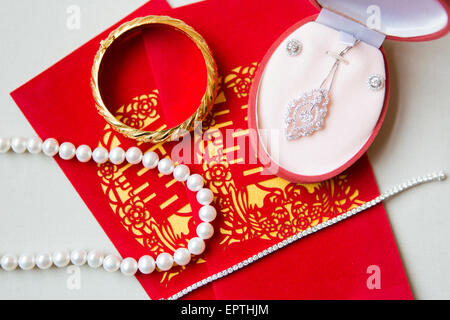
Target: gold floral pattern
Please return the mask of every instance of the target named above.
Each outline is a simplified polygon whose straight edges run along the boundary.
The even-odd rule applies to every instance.
[[[126,225],[131,226],[140,230],[144,229],[145,223],[149,220],[150,216],[149,211],[145,207],[145,205],[143,201],[137,198],[130,198],[126,203],[123,210],[124,212],[124,216],[123,220]]]
[[[358,198],[359,192],[349,186],[346,175],[342,175],[318,184],[308,184],[304,185],[290,183],[280,178],[275,178],[248,186],[236,187],[235,181],[231,181],[227,188],[216,188],[215,184],[211,182],[210,186],[219,196],[218,206],[224,221],[221,225],[220,234],[222,245],[231,245],[235,243],[241,243],[256,238],[269,240],[284,239],[308,228],[314,226],[363,203]]]
[[[225,77],[225,84],[226,88],[231,88],[237,96],[239,98],[244,98],[248,96],[252,82],[259,64],[256,61],[248,66],[244,66],[238,67],[232,70],[232,71],[229,75]]]
[[[109,162],[106,162],[106,163],[99,165],[98,175],[106,180],[106,181],[112,178],[113,176],[117,171],[117,166]]]

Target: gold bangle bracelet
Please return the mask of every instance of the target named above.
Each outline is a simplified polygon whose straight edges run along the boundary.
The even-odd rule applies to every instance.
[[[218,86],[218,74],[217,67],[210,50],[206,42],[201,35],[183,21],[166,16],[146,16],[124,23],[111,33],[105,40],[101,41],[100,47],[94,59],[91,76],[91,87],[96,106],[98,111],[112,127],[112,128],[130,138],[140,141],[156,143],[162,142],[168,140],[175,140],[182,136],[191,130],[204,119],[212,107],[217,94]],[[179,125],[169,129],[158,131],[145,131],[133,128],[126,125],[120,121],[112,114],[103,101],[100,91],[99,82],[99,73],[102,61],[106,51],[114,41],[127,32],[145,25],[151,24],[168,25],[185,34],[194,42],[201,52],[204,58],[207,72],[207,81],[206,90],[203,96],[199,108],[188,119]]]

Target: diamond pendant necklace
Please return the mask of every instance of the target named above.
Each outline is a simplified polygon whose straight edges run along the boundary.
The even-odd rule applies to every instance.
[[[322,129],[324,122],[324,120],[328,112],[329,94],[334,81],[336,72],[341,62],[348,63],[343,57],[349,50],[359,43],[357,40],[354,45],[349,45],[337,54],[332,52],[327,51],[327,54],[335,58],[336,59],[329,72],[321,84],[319,88],[311,90],[298,97],[290,100],[287,104],[285,120],[285,135],[287,140],[293,140],[311,135],[316,131]],[[328,87],[326,86],[328,82]]]

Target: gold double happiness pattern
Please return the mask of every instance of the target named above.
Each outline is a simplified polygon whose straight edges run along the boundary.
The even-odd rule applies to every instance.
[[[208,141],[204,151],[210,154],[220,154],[221,158],[216,161],[202,163],[203,175],[217,198],[218,211],[222,217],[215,236],[220,238],[220,246],[225,247],[253,239],[270,240],[283,239],[309,227],[325,221],[364,202],[359,199],[359,191],[351,186],[345,174],[320,183],[310,184],[294,184],[278,177],[269,176],[264,180],[246,185],[237,182],[230,169],[232,165],[242,163],[244,159],[227,160],[227,154],[235,149],[219,150],[216,142]],[[193,225],[192,209],[187,199],[180,199],[176,193],[170,192],[176,183],[172,180],[165,184],[166,191],[153,189],[146,179],[135,179],[134,175],[144,177],[148,169],[143,168],[133,173],[133,180],[128,175],[131,165],[118,167],[108,162],[97,167],[101,186],[114,215],[118,217],[126,230],[131,233],[137,242],[155,256],[160,252],[173,250],[177,247],[186,245],[186,237]],[[217,130],[233,126],[233,121],[228,117],[230,112],[226,99],[226,95],[243,102],[234,112],[240,112],[246,118],[247,108],[246,101],[258,64],[252,64],[235,68],[221,80],[221,86],[212,115],[203,131]],[[115,115],[127,125],[145,127],[160,119],[155,109],[158,103],[158,91],[154,90],[149,94],[135,97],[131,103],[120,108]],[[99,145],[110,148],[120,145],[119,134],[106,124],[103,138]],[[175,276],[181,273],[185,268],[177,268],[161,274],[161,282],[164,286]],[[242,171],[244,177],[259,176],[263,167],[257,167]],[[167,154],[163,143],[152,145],[148,150],[157,150],[163,156]],[[158,204],[152,203],[157,199],[158,193],[174,195],[168,199],[162,198]],[[161,220],[157,218],[156,211],[165,213],[166,218]],[[168,214],[166,208],[177,203],[176,209]],[[248,134],[248,130],[236,131],[236,136]],[[205,263],[203,257],[197,257],[193,263]],[[149,209],[151,202],[155,211]],[[131,181],[140,181],[135,186]]]

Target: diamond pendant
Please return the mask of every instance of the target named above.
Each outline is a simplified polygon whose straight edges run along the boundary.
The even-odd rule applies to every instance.
[[[287,105],[285,120],[285,135],[288,141],[311,135],[316,131],[321,129],[328,111],[327,106],[329,102],[328,90],[324,89],[314,89],[304,94],[300,97],[295,98],[289,101]]]

